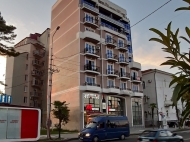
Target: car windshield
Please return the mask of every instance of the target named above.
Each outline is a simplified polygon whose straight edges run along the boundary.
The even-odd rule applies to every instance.
[[[155,137],[157,132],[155,131],[145,131],[140,135],[143,137]]]
[[[97,122],[92,122],[92,121],[86,125],[87,130],[88,129],[97,127]]]

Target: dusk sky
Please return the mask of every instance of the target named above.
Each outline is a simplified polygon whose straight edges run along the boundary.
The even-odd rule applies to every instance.
[[[134,55],[134,60],[142,64],[142,70],[149,69],[160,69],[169,72],[174,73],[177,71],[174,69],[172,70],[165,66],[159,66],[165,59],[166,54],[161,50],[162,46],[155,42],[151,42],[148,40],[152,37],[156,37],[157,35],[148,30],[153,27],[158,29],[162,31],[166,28],[169,22],[172,21],[172,29],[175,30],[178,28],[180,29],[180,35],[185,35],[185,26],[189,26],[190,24],[189,12],[185,11],[174,12],[175,9],[182,6],[187,6],[186,3],[181,0],[173,0],[153,14],[137,25],[132,28],[132,39]],[[31,33],[36,33],[34,32],[42,33],[45,29],[50,27],[51,11],[51,7],[57,0],[0,0],[0,10],[2,15],[7,22],[7,23],[12,24],[17,27],[16,34],[18,35],[14,43],[16,43],[23,39]],[[168,1],[166,0],[111,0],[111,1],[127,10],[127,15],[131,22],[131,26],[137,22],[155,10],[162,5]],[[181,50],[187,52],[188,52],[188,46],[185,42],[181,42]],[[1,67],[3,63],[1,58]],[[0,79],[3,77],[0,75]]]

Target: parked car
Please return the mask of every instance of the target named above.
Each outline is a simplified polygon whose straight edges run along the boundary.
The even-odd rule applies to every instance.
[[[98,116],[94,118],[87,124],[87,125],[78,135],[79,140],[89,142],[95,142],[108,140],[115,139],[120,139],[124,140],[126,138],[124,137],[129,137],[130,133],[130,129],[128,119],[126,116]]]
[[[176,121],[168,121],[167,123],[169,127],[178,127],[178,122]]]
[[[156,130],[147,130],[145,131],[138,137],[137,142],[150,142],[148,141],[155,142],[163,142],[161,141],[168,142],[184,142],[183,137],[176,134],[177,133],[172,133],[171,131],[163,129],[160,129]]]

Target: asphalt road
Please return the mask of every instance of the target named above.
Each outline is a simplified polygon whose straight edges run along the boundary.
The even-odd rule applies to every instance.
[[[133,135],[127,138],[125,139],[127,140],[121,140],[107,141],[110,142],[136,142],[137,140],[138,135],[137,137],[137,135]],[[185,142],[190,142],[190,131],[185,131],[183,132],[176,132],[178,135],[183,136]],[[74,141],[69,141],[72,142],[81,142],[78,140],[72,140]]]

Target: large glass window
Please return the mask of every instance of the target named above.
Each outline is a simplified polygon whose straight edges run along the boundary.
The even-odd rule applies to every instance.
[[[119,116],[124,116],[125,114],[124,113],[125,103],[124,99],[110,96],[108,98],[108,113],[111,114]]]
[[[137,99],[132,99],[132,104],[133,118],[133,125],[142,125],[142,107],[141,100]]]
[[[86,82],[90,85],[94,85],[95,83],[95,78],[93,77],[86,77]]]
[[[91,44],[87,43],[86,43],[85,47],[85,51],[86,53],[90,53],[95,54],[95,50],[96,52],[95,47],[95,46]]]

